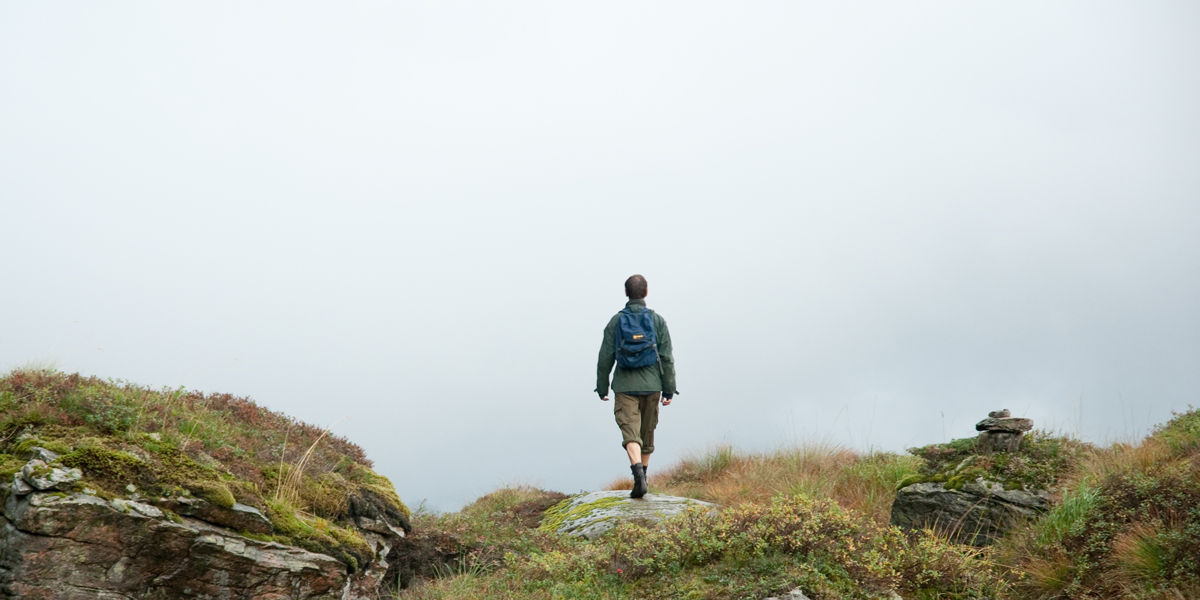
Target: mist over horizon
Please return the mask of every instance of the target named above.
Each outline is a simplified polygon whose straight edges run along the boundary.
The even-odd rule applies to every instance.
[[[654,462],[659,468],[718,443],[756,451],[808,440],[890,451],[975,435],[973,424],[997,408],[1094,442],[1135,439],[1200,399],[1200,35],[1200,6],[1188,2],[944,3],[803,5],[777,3],[568,6],[538,3],[130,4],[9,4],[0,9],[0,251],[8,260],[0,310],[0,369],[50,361],[63,371],[242,396],[316,425],[359,443],[408,504],[451,511],[504,483],[525,482],[565,492],[593,489],[628,473],[612,411],[593,391],[602,327],[624,303],[622,283],[635,272],[649,280],[648,304],[670,323],[681,394],[661,415]]]

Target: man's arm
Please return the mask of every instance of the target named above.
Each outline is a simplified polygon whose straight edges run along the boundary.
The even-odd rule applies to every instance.
[[[677,394],[676,377],[670,334],[665,319],[656,313],[656,332],[658,339],[658,351],[662,366],[661,380],[664,398]]]
[[[615,361],[615,331],[617,318],[615,315],[605,328],[601,347],[599,352],[597,368],[597,386],[595,390],[602,399],[606,399],[609,391],[609,375],[613,368]]]

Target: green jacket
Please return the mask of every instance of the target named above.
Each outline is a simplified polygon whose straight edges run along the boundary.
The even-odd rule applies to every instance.
[[[660,391],[666,394],[677,394],[675,370],[670,336],[666,321],[657,313],[653,313],[653,319],[658,345],[658,352],[661,363],[662,373],[658,364],[632,369],[624,368],[618,365],[612,380],[612,392],[651,392]],[[596,392],[602,396],[607,396],[609,391],[609,374],[613,369],[615,362],[615,343],[618,315],[614,315],[605,328],[598,359]],[[644,299],[627,301],[626,307],[637,313],[647,308]]]

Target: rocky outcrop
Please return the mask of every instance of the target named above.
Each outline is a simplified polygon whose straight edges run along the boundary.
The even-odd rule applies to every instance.
[[[945,483],[918,483],[900,489],[892,507],[890,524],[909,529],[929,528],[947,534],[957,543],[981,546],[990,544],[1023,519],[1034,517],[1049,509],[1049,493],[1043,490],[1032,492],[1020,490],[1005,490],[1001,485],[981,480],[963,485],[961,489],[946,489]]]
[[[595,539],[621,522],[630,521],[646,524],[655,524],[666,518],[680,513],[689,507],[700,506],[718,508],[713,504],[688,498],[650,494],[638,499],[630,498],[628,490],[590,492],[569,498],[546,511],[541,528],[562,534]]]
[[[949,474],[949,479],[913,483],[898,490],[890,515],[890,524],[908,529],[929,528],[947,535],[955,542],[979,546],[989,545],[1022,520],[1038,516],[1049,509],[1049,494],[1048,490],[1007,489],[1004,485],[963,472],[977,457],[967,457]],[[975,426],[980,433],[973,451],[980,454],[1018,451],[1022,435],[1033,428],[1033,420],[1011,417],[1008,409],[992,412]],[[962,482],[972,476],[974,480]]]
[[[376,527],[379,531],[360,531],[376,558],[368,564],[349,565],[333,557],[270,541],[255,540],[238,532],[271,532],[271,523],[253,507],[236,504],[229,510],[198,499],[103,498],[70,485],[79,479],[77,470],[53,469],[35,458],[22,468],[6,488],[7,503],[0,524],[0,598],[50,600],[117,599],[162,600],[182,598],[194,599],[321,600],[374,599],[388,566],[385,558],[404,530],[390,527]]]

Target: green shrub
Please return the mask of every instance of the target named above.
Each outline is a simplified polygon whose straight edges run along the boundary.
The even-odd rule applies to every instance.
[[[980,557],[980,551],[950,544],[927,533],[911,537],[843,508],[833,501],[781,496],[766,504],[746,504],[717,512],[698,507],[663,522],[655,528],[625,522],[594,543],[571,552],[559,550],[522,557],[510,556],[508,577],[522,584],[529,595],[552,586],[537,582],[555,582],[552,594],[599,597],[606,588],[618,597],[688,597],[694,590],[709,598],[743,597],[760,598],[799,587],[815,597],[872,598],[891,590],[914,593],[935,589],[940,593],[965,598],[986,597],[1003,589],[1003,583]]]
[[[1157,427],[1151,437],[1166,444],[1174,451],[1178,453],[1188,453],[1200,447],[1200,410],[1189,407],[1189,411],[1182,413],[1175,413],[1171,420]]]

